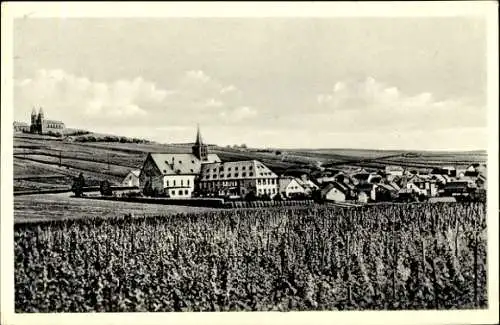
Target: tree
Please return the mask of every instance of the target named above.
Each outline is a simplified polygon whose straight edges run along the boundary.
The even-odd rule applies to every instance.
[[[85,186],[85,180],[82,172],[81,174],[80,172],[79,176],[73,179],[72,191],[74,192],[76,197],[81,197],[83,193],[83,190]]]
[[[275,201],[283,201],[283,198],[281,194],[279,193],[277,194],[273,197],[274,202]]]
[[[256,195],[254,191],[249,191],[245,197],[245,200],[248,201],[255,201],[256,199]]]
[[[317,189],[314,189],[311,194],[311,198],[317,203],[322,203],[324,202],[324,198],[322,197],[321,190]]]
[[[146,196],[152,196],[153,194],[153,190],[151,182],[148,180],[147,180],[143,189],[143,194]]]
[[[102,196],[109,196],[113,195],[113,193],[110,182],[107,180],[103,180],[105,181],[100,182],[100,192]]]

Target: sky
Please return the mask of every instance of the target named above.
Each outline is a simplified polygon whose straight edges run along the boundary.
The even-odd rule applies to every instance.
[[[460,17],[396,18],[339,17],[325,18],[28,18],[14,20],[14,119],[28,122],[32,106],[43,107],[46,118],[64,121],[67,127],[88,129],[98,132],[145,138],[166,143],[193,142],[197,123],[206,142],[222,145],[243,144],[254,147],[407,149],[426,150],[474,150],[487,148],[487,112],[486,23],[479,18]]]

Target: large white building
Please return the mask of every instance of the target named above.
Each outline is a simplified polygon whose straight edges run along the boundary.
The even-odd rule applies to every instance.
[[[207,146],[203,142],[198,128],[196,141],[192,148],[192,153],[149,153],[141,170],[139,183],[145,193],[151,192],[154,194],[163,195],[173,198],[186,198],[191,197],[196,188],[195,187],[202,165],[215,162],[220,162],[219,157],[215,154],[208,154]]]
[[[246,161],[220,162],[201,164],[200,180],[199,178],[200,193],[210,196],[241,197],[245,197],[248,193],[252,192],[257,196],[269,195],[271,197],[275,196],[278,192],[278,176],[262,163],[256,160],[244,160]]]

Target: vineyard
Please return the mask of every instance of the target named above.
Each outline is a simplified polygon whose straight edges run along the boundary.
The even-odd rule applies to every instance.
[[[17,312],[152,311],[247,311],[424,309],[487,308],[486,245],[487,238],[485,204],[442,203],[417,207],[401,205],[351,208],[329,207],[300,207],[204,212],[196,214],[179,214],[154,218],[148,217],[94,218],[15,225],[15,308]]]

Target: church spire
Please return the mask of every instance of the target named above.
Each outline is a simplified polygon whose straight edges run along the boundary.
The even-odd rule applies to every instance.
[[[199,124],[197,124],[197,131],[195,144],[198,145],[202,145],[203,143],[200,131]]]
[[[204,144],[202,139],[201,134],[199,127],[199,125],[197,125],[197,131],[195,143],[192,148],[192,152],[199,160],[203,161],[207,161],[208,155],[208,149],[206,144]]]

